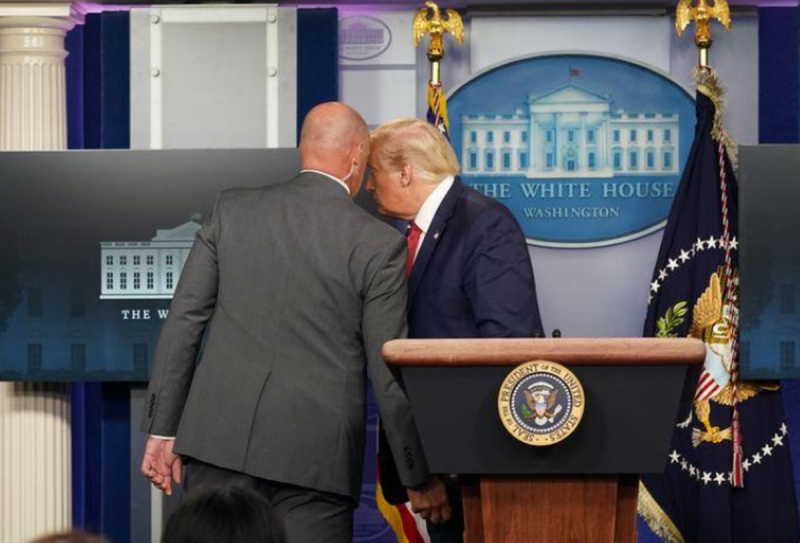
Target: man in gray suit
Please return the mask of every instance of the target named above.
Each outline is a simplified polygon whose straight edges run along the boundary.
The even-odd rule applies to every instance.
[[[172,480],[180,483],[184,458],[188,464],[187,484],[190,489],[207,486],[245,485],[264,493],[284,522],[290,543],[345,542],[352,539],[352,516],[360,491],[365,435],[366,375],[368,371],[402,482],[415,509],[434,522],[450,517],[444,486],[429,473],[408,401],[380,354],[383,342],[406,335],[406,243],[402,236],[351,202],[360,188],[369,149],[369,133],[363,118],[344,104],[328,103],[311,110],[304,123],[299,144],[302,172],[287,184],[222,192],[209,222],[201,229],[183,271],[155,352],[142,430],[150,434],[142,464],[142,474],[170,495]]]

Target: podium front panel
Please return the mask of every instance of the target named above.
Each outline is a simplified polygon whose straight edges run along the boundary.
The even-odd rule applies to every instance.
[[[583,385],[586,405],[582,421],[574,433],[562,442],[546,447],[534,447],[520,442],[506,431],[498,414],[497,399],[502,382],[513,367],[405,367],[401,370],[431,470],[436,473],[495,475],[558,474],[635,474],[660,472],[664,469],[687,371],[685,366],[574,366],[570,368]]]

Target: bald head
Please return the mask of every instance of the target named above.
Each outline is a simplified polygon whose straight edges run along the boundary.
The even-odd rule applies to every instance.
[[[301,131],[300,148],[301,153],[324,153],[331,154],[346,151],[350,146],[359,144],[369,137],[368,127],[363,119],[355,110],[344,104],[336,102],[329,102],[317,106],[310,111],[305,118]]]
[[[366,158],[369,151],[369,131],[365,121],[356,111],[344,104],[336,102],[329,102],[317,106],[308,113],[302,126],[299,149],[301,160],[301,168],[322,171],[343,180],[351,189],[351,194],[355,195],[360,187],[366,165]]]

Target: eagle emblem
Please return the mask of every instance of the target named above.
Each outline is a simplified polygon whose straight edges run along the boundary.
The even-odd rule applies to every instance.
[[[442,17],[441,9],[434,3],[428,0],[425,8],[419,9],[415,14],[413,21],[413,33],[414,45],[418,46],[425,34],[430,34],[430,43],[427,53],[430,60],[439,60],[444,56],[443,41],[443,35],[448,32],[455,38],[459,45],[463,45],[464,28],[462,19],[458,12],[452,9],[445,9],[446,18]]]
[[[575,374],[566,367],[555,362],[543,360],[534,360],[515,367],[505,378],[498,393],[498,412],[501,422],[510,435],[527,445],[536,446],[552,446],[568,438],[577,428],[583,416],[586,401],[583,387]]]
[[[706,0],[699,0],[696,7],[692,5],[692,0],[680,0],[676,10],[676,30],[679,38],[693,19],[697,26],[695,42],[698,45],[711,43],[711,36],[709,26],[710,22],[715,19],[719,21],[725,28],[728,32],[730,29],[731,19],[729,6],[725,0],[716,0],[713,5],[709,5]]]
[[[548,423],[553,423],[555,416],[559,414],[563,407],[555,404],[558,396],[558,389],[549,383],[542,381],[531,384],[524,392],[525,400],[531,412],[526,418],[531,419],[537,426],[542,426]]]
[[[733,348],[735,329],[732,324],[733,318],[738,309],[738,274],[734,273],[733,280],[734,284],[733,293],[730,300],[724,299],[722,289],[722,270],[711,275],[708,286],[701,295],[694,306],[692,323],[688,335],[705,341],[706,355],[694,402],[695,413],[704,428],[694,428],[692,432],[692,441],[694,448],[704,442],[717,443],[733,438],[731,428],[722,429],[710,423],[711,401],[727,406],[733,405],[734,397],[734,389],[731,379],[734,353]],[[753,397],[763,390],[778,390],[776,385],[760,385],[744,382],[737,382],[735,396],[737,403],[741,403]],[[686,428],[691,421],[691,414],[689,419],[679,426]]]

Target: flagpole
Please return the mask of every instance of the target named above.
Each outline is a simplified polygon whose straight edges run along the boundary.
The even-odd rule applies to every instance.
[[[717,146],[718,163],[722,212],[722,243],[725,248],[724,270],[723,275],[725,282],[723,300],[730,304],[735,304],[738,276],[732,265],[730,245],[731,241],[731,227],[729,217],[728,185],[726,178],[726,137],[721,125],[721,96],[715,74],[709,64],[709,51],[713,42],[710,29],[711,20],[717,19],[729,32],[731,23],[730,10],[726,0],[715,0],[713,7],[709,5],[706,0],[699,0],[696,6],[692,6],[692,0],[680,0],[676,9],[676,28],[679,38],[688,25],[694,20],[696,27],[694,42],[698,50],[698,91],[706,95],[714,102],[715,114],[712,131],[712,136]],[[738,368],[738,308],[732,310],[729,319],[731,331],[731,362],[730,375],[732,414],[732,457],[731,485],[735,488],[743,488],[744,482],[742,436],[738,404],[739,373]],[[702,392],[698,389],[695,396],[696,401]]]
[[[423,8],[419,9],[415,14],[413,22],[413,33],[414,45],[418,46],[423,38],[427,35],[431,38],[427,50],[427,58],[431,66],[427,92],[429,109],[428,116],[432,117],[431,122],[447,136],[449,129],[446,108],[446,101],[442,92],[441,71],[441,62],[444,56],[443,36],[447,33],[451,34],[459,45],[463,45],[463,22],[458,12],[452,9],[441,10],[436,3],[428,1]]]
[[[440,60],[436,60],[434,61],[430,61],[431,69],[431,73],[429,81],[431,85],[436,86],[441,85],[441,67]]]

